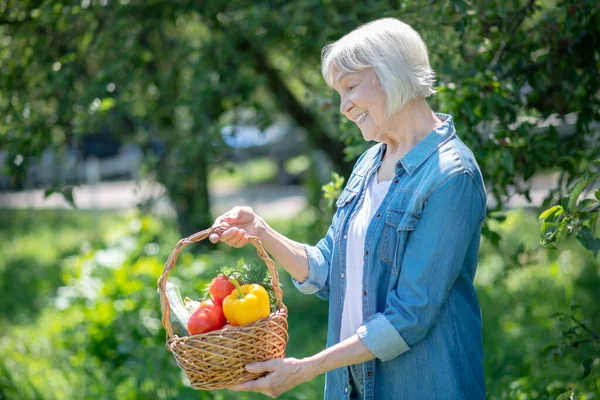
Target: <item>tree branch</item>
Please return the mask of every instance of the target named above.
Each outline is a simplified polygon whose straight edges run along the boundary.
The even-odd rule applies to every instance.
[[[265,76],[271,90],[282,106],[294,119],[298,125],[304,127],[307,133],[309,140],[313,146],[326,152],[336,168],[343,173],[348,174],[351,170],[352,164],[344,160],[344,142],[333,139],[325,133],[329,130],[312,111],[303,106],[291,92],[277,71],[269,64],[265,52],[254,43],[245,39],[239,44],[245,48],[251,49],[255,58],[257,71]]]
[[[571,314],[570,318],[583,329],[589,333],[594,339],[595,340],[599,340],[600,338],[600,336],[590,329],[582,322],[580,321],[572,315]]]

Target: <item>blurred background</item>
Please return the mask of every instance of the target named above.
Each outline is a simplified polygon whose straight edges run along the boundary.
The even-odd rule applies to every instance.
[[[320,49],[363,23],[385,16],[400,18],[415,28],[429,46],[431,63],[437,74],[437,93],[430,102],[434,110],[453,115],[459,137],[473,149],[486,181],[489,201],[476,284],[483,314],[486,385],[489,399],[600,399],[600,241],[597,231],[600,196],[597,161],[600,150],[600,4],[594,0],[342,1],[295,1],[81,0],[0,1],[0,347],[0,399],[260,399],[264,395],[193,390],[166,349],[155,283],[178,239],[209,227],[216,216],[236,205],[249,205],[280,232],[297,241],[315,244],[325,233],[335,210],[333,205],[356,158],[372,144],[363,141],[357,128],[340,116],[338,95],[325,85],[320,74]],[[296,291],[284,270],[280,270],[291,329],[287,355],[301,359],[325,348],[327,303]],[[203,242],[184,251],[170,277],[186,297],[199,297],[220,266],[235,264],[241,256],[251,263],[261,263],[252,248],[235,249]],[[322,399],[323,376],[280,396],[285,399]]]

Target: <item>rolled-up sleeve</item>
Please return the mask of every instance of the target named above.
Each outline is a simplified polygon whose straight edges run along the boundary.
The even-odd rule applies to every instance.
[[[292,277],[292,281],[298,290],[305,294],[313,294],[325,300],[329,300],[329,285],[330,267],[332,255],[333,241],[333,229],[336,218],[334,217],[333,223],[329,228],[325,237],[318,242],[316,246],[304,245],[307,256],[309,267],[308,275],[307,279],[301,282]]]
[[[485,198],[469,174],[464,173],[451,178],[438,189],[423,209],[415,229],[409,234],[402,258],[401,270],[397,288],[388,293],[384,312],[375,314],[365,320],[357,332],[363,342],[377,358],[383,361],[390,360],[407,351],[416,343],[424,338],[437,319],[439,313],[445,302],[463,267],[467,251],[472,243],[478,242],[482,222],[485,216]]]

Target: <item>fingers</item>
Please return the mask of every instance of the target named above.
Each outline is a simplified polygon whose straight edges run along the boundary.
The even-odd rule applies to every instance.
[[[220,239],[229,245],[233,247],[235,247],[239,248],[244,246],[249,243],[248,242],[248,237],[244,231],[237,229],[235,236],[231,236],[231,239]]]
[[[299,369],[295,359],[284,359],[276,358],[267,361],[250,363],[246,365],[246,371],[254,373],[269,372],[266,376],[237,385],[228,389],[236,391],[245,391],[260,392],[267,396],[274,398],[305,381],[298,373]]]
[[[244,231],[243,231],[236,227],[231,227],[219,235],[220,240],[229,244],[235,243],[239,241],[244,235]]]
[[[245,246],[248,242],[248,237],[245,231],[235,227],[231,227],[219,235],[214,233],[209,236],[209,240],[213,243],[220,241],[224,242],[229,245],[237,248]]]
[[[227,388],[230,390],[235,391],[252,391],[255,387],[254,381],[251,381],[243,383]]]
[[[272,390],[270,381],[268,376],[266,377],[260,378],[239,384],[235,386],[228,388],[230,390],[237,391],[241,391],[260,392],[270,397],[275,397],[271,392]]]
[[[233,242],[229,243],[228,244],[233,247],[240,248],[244,246],[248,243],[248,238],[245,234],[236,242],[232,241]]]
[[[235,207],[226,213],[218,217],[214,222],[213,227],[219,226],[229,228],[221,234],[213,233],[209,236],[209,240],[213,243],[220,241],[224,242],[234,247],[241,247],[247,244],[248,240],[246,232],[235,227],[235,225],[242,226],[251,221],[254,217],[253,210],[249,207]]]
[[[229,228],[229,224],[226,222],[222,221],[222,217],[220,217],[216,219],[214,225],[213,223],[213,227],[217,227],[221,226],[222,227]],[[216,233],[211,233],[209,236],[209,240],[213,243],[217,243],[220,239],[220,235]]]
[[[274,359],[261,362],[255,362],[247,364],[245,368],[249,372],[254,373],[267,372],[271,372],[276,370],[277,366],[280,362],[280,359]]]
[[[214,222],[212,226],[213,228],[216,227],[223,226],[221,227],[229,228],[230,226],[224,219],[224,215],[220,215],[222,216],[217,217]],[[209,235],[209,240],[213,243],[217,243],[219,240],[219,236],[217,233],[213,233]]]

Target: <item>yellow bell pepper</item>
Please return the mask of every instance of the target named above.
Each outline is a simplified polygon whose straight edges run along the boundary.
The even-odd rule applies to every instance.
[[[270,315],[270,303],[268,293],[264,287],[258,284],[245,284],[240,287],[236,279],[230,280],[236,287],[223,301],[223,312],[230,323],[234,325],[245,325],[266,317]]]

